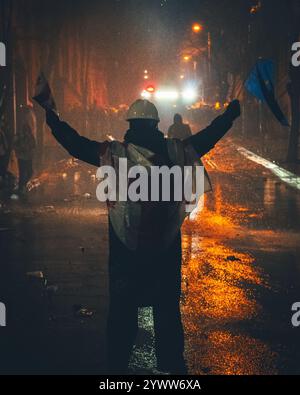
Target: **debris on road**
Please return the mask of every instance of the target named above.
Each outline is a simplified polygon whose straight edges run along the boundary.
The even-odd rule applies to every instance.
[[[35,179],[34,179],[28,182],[27,187],[28,192],[30,192],[34,189],[38,188],[41,184],[41,181],[37,178]]]
[[[91,199],[91,194],[89,193],[85,193],[84,196],[84,198],[89,199]]]
[[[48,212],[50,211],[54,211],[55,209],[55,207],[51,205],[47,205],[49,206],[44,206],[44,210]]]
[[[15,201],[19,200],[19,196],[16,194],[12,194],[10,198],[11,200]]]
[[[42,271],[37,271],[33,272],[28,272],[25,274],[29,277],[35,278],[44,279],[44,275]]]
[[[74,314],[76,317],[85,318],[91,318],[95,313],[96,312],[86,308],[84,308],[80,305],[74,305],[73,308]]]
[[[226,257],[227,261],[241,261],[241,259],[236,257],[232,255]]]

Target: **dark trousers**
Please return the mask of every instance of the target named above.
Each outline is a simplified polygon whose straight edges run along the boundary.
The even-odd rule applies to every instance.
[[[21,191],[22,192],[25,188],[27,184],[31,178],[33,174],[33,171],[32,160],[30,160],[18,159],[19,177],[19,191]]]
[[[108,351],[108,365],[110,373],[120,374],[126,372],[138,329],[138,306],[153,306],[156,354],[158,369],[163,371],[177,373],[185,373],[185,365],[183,356],[184,348],[184,335],[181,321],[180,304],[181,282],[181,236],[180,233],[167,251],[157,253],[140,251],[134,252],[128,250],[119,240],[110,225],[110,260],[109,264],[110,290],[110,304],[107,329]]]

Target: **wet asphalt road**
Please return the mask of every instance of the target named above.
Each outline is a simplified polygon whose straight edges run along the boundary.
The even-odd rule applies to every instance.
[[[241,156],[230,139],[225,139],[205,160],[215,190],[205,196],[205,209],[184,223],[183,230],[183,250],[182,311],[186,340],[186,357],[191,374],[300,374],[300,328],[293,328],[291,322],[291,305],[300,300],[300,192],[284,184],[267,170]],[[1,276],[0,280],[1,290],[0,300],[7,303],[7,328],[1,328],[0,346],[3,351],[0,364],[1,372],[28,373],[103,373],[105,368],[105,324],[108,304],[107,287],[107,220],[105,206],[98,203],[94,196],[97,183],[94,177],[95,169],[67,159],[54,165],[37,179],[25,202],[9,202],[2,206],[0,213]],[[140,331],[131,364],[134,373],[151,372],[155,365],[151,308],[140,310]],[[43,271],[50,287],[54,285],[59,288],[54,295],[45,297],[37,279],[28,278],[27,272]],[[88,309],[93,316],[86,317],[77,313],[81,307]]]

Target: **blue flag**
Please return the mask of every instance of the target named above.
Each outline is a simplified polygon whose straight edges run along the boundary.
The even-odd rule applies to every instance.
[[[275,68],[273,60],[259,60],[254,67],[245,83],[245,86],[249,93],[256,97],[259,100],[266,103],[269,107],[273,114],[280,123],[284,126],[290,126],[278,103],[275,97],[274,88],[274,84]]]

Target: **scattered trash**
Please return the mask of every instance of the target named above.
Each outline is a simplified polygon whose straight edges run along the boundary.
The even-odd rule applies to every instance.
[[[95,312],[86,308],[84,308],[80,305],[74,305],[73,307],[74,315],[77,317],[85,318],[89,318],[93,316],[95,313]]]
[[[73,194],[63,199],[64,202],[69,203],[73,202],[74,201],[78,200],[78,195]]]
[[[41,184],[40,180],[37,178],[35,179],[34,179],[28,182],[27,187],[28,192],[32,191],[33,189],[38,188]]]
[[[10,197],[10,199],[15,201],[19,200],[19,196],[16,194],[12,194]]]
[[[77,159],[73,158],[71,158],[66,161],[67,168],[74,167],[78,165],[78,163]],[[62,160],[62,162],[65,162],[65,160]]]
[[[89,193],[85,193],[84,196],[86,199],[91,199],[91,194]]]
[[[230,255],[232,256],[227,256],[226,260],[227,259],[229,261],[241,261],[240,258],[234,257],[236,256]]]
[[[80,309],[77,313],[78,316],[83,317],[92,317],[94,314],[94,312],[85,308],[81,308],[83,309]]]
[[[32,277],[42,279],[44,279],[44,275],[42,271],[36,271],[34,272],[28,272],[25,274],[29,277]]]
[[[48,212],[56,210],[55,209],[55,207],[50,205],[48,206],[44,206],[44,210]]]

